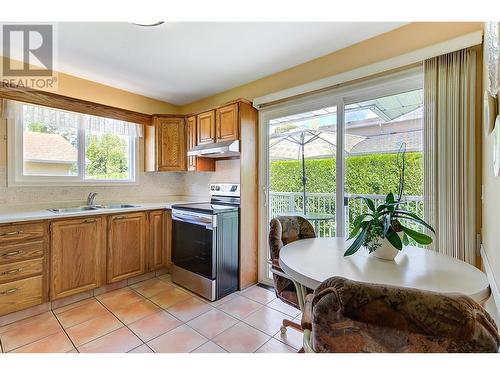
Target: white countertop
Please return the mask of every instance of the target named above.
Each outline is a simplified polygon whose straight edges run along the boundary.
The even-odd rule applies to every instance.
[[[95,204],[112,204],[116,203],[133,205],[138,207],[114,209],[102,209],[79,212],[73,212],[55,213],[48,210],[50,208],[71,207],[85,205],[85,202],[60,202],[39,204],[27,205],[16,205],[0,207],[0,224],[18,222],[40,220],[51,220],[63,218],[101,215],[127,212],[142,211],[160,209],[171,209],[173,204],[208,201],[210,199],[205,199],[198,197],[170,197],[168,198],[160,199],[156,202],[135,202],[131,201],[115,202],[102,202],[96,201]]]

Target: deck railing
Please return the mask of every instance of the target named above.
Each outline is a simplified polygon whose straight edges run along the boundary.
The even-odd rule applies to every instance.
[[[327,220],[313,220],[316,232],[319,237],[331,237],[335,236],[335,208],[336,200],[335,193],[306,193],[307,212],[310,214],[330,214],[334,218]],[[303,194],[300,192],[269,192],[270,206],[270,213],[272,217],[288,213],[296,213],[300,214],[303,210]],[[385,195],[367,194],[349,194],[346,196],[348,203],[346,210],[346,216],[351,224],[356,216],[367,211],[367,207],[363,200],[358,198],[365,197],[372,199],[377,205],[385,201]],[[405,196],[405,208],[423,217],[423,196]]]

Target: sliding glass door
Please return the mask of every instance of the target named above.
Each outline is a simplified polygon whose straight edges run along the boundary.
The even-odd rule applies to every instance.
[[[272,283],[267,262],[269,258],[268,241],[269,221],[274,217],[286,215],[298,215],[307,218],[313,225],[318,237],[343,237],[347,235],[354,217],[365,209],[359,197],[369,197],[377,201],[382,199],[389,191],[396,192],[398,185],[398,150],[406,147],[406,200],[410,208],[422,216],[423,204],[423,183],[422,152],[423,132],[422,115],[423,111],[422,74],[417,68],[409,74],[405,73],[392,80],[380,79],[373,84],[359,84],[327,93],[311,95],[289,103],[269,108],[260,112],[260,136],[259,183],[262,194],[259,201],[260,211],[260,237],[259,248],[260,260],[259,277],[261,282]]]
[[[403,198],[408,209],[423,217],[423,89],[419,89],[352,103],[345,105],[345,180],[344,187],[346,207],[347,230],[352,229],[352,224],[355,217],[366,211],[366,206],[360,198],[365,197],[372,199],[378,204],[385,200],[385,196],[390,192],[397,194],[399,185],[399,170],[402,166],[401,152],[405,152],[404,194]]]
[[[269,217],[298,215],[306,218],[314,225],[317,235],[323,237],[331,237],[336,235],[336,167],[335,162],[337,151],[337,106],[332,106],[308,112],[291,115],[270,120],[269,125]]]

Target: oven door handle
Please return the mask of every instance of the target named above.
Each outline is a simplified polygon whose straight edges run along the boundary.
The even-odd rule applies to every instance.
[[[213,230],[213,224],[211,220],[209,220],[197,217],[190,215],[184,215],[176,213],[172,215],[172,220],[179,221],[195,225],[204,226],[205,226],[205,228],[209,230]]]

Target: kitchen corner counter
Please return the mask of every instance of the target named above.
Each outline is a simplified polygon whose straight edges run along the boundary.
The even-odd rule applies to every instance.
[[[64,204],[60,203],[31,206],[23,205],[0,208],[0,224],[30,221],[45,220],[54,220],[73,217],[94,216],[106,215],[127,212],[148,211],[162,209],[171,209],[173,204],[196,202],[204,200],[199,197],[190,198],[188,197],[181,197],[183,198],[168,200],[159,200],[159,202],[149,202],[145,203],[135,202],[125,202],[129,204],[136,206],[134,207],[110,209],[105,208],[87,211],[56,213],[48,210],[49,208],[62,207],[69,207],[82,204],[83,203]]]

